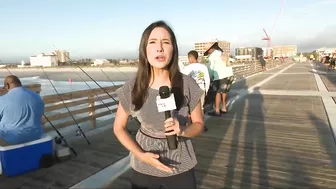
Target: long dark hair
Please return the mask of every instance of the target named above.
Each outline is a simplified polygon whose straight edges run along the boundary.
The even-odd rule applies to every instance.
[[[184,102],[183,83],[183,79],[179,69],[178,62],[178,49],[176,37],[174,33],[170,27],[163,21],[158,21],[149,25],[143,32],[139,48],[139,63],[134,86],[132,92],[132,104],[135,106],[134,111],[141,109],[148,96],[149,83],[152,75],[151,70],[151,66],[148,61],[147,56],[146,49],[148,42],[149,37],[152,31],[157,27],[161,27],[167,30],[170,35],[173,48],[173,56],[168,66],[169,74],[169,78],[171,82],[172,89],[171,91],[174,95],[177,109],[180,109]]]

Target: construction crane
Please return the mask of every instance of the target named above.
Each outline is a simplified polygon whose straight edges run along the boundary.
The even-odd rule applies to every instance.
[[[265,29],[263,29],[264,33],[265,33],[266,37],[263,37],[262,40],[267,40],[267,44],[266,55],[266,59],[272,58],[271,57],[271,48],[270,50],[271,46],[271,39],[269,35],[267,33]]]
[[[282,4],[279,12],[274,23],[273,27],[271,32],[272,32],[271,35],[270,35],[268,35],[268,34],[264,28],[263,27],[264,34],[265,32],[266,37],[262,37],[262,40],[266,40],[267,42],[266,57],[267,59],[272,58],[271,47],[271,36],[272,35],[273,36],[275,26],[280,15],[283,9],[285,2],[285,0],[282,0]]]

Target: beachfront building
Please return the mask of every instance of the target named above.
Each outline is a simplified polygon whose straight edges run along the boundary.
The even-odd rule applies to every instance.
[[[43,53],[36,56],[31,56],[30,59],[30,63],[31,67],[38,66],[48,67],[53,66],[58,66],[58,63],[57,56],[53,54],[51,55],[46,55]]]
[[[92,64],[90,65],[93,66],[102,66],[104,64],[109,64],[110,62],[106,59],[94,59]]]

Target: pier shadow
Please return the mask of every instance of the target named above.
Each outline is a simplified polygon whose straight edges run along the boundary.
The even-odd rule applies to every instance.
[[[202,137],[207,137],[209,142],[211,141],[211,147],[207,150],[208,154],[197,153],[197,157],[200,165],[197,166],[197,171],[200,172],[197,178],[201,186],[206,184],[212,181],[217,183],[212,187],[227,188],[251,188],[258,184],[261,187],[269,187],[267,164],[267,152],[266,135],[264,121],[265,121],[264,110],[264,99],[258,88],[255,88],[253,94],[247,94],[248,90],[245,78],[233,84],[239,86],[239,93],[229,95],[228,104],[228,108],[229,112],[219,117],[210,118],[207,122],[210,130]],[[255,161],[258,165],[258,171],[259,182],[256,182],[253,166]],[[204,152],[205,149],[198,150],[197,147],[207,148],[207,146],[200,147],[197,140],[196,152],[200,151]],[[214,176],[220,180],[212,180],[211,176]],[[201,141],[204,139],[195,139]]]
[[[251,188],[253,170],[252,165],[253,165],[254,155],[255,155],[258,166],[259,174],[258,185],[261,187],[269,187],[268,175],[267,160],[267,151],[266,134],[264,120],[265,122],[264,107],[264,100],[263,96],[260,92],[260,87],[253,88],[253,94],[249,95],[245,100],[247,104],[247,122],[245,127],[244,140],[244,161],[242,177],[241,181],[240,188]]]

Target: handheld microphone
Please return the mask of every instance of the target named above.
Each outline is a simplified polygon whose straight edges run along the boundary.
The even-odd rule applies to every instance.
[[[174,135],[166,136],[168,145],[168,147],[170,150],[174,150],[177,149],[177,136],[176,134]],[[162,99],[166,99],[170,97],[171,95],[170,90],[168,86],[161,86],[159,89],[160,98]],[[171,110],[167,109],[169,110],[164,111],[165,113],[165,119],[171,118]],[[175,104],[175,99],[174,101],[174,106]]]

